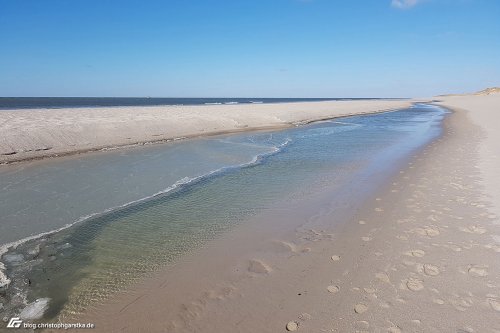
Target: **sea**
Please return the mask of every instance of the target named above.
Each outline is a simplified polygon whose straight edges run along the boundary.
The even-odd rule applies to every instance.
[[[375,100],[381,98],[168,98],[146,97],[43,97],[0,97],[0,110],[44,108],[70,108],[93,107],[113,107],[136,106],[154,106],[177,105],[195,105],[250,104],[273,103],[302,102],[325,101],[348,100]]]

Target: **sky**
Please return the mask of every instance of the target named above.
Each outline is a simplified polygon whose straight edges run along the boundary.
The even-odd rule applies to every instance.
[[[423,97],[439,94],[469,92],[500,85],[500,0],[193,0],[0,0],[0,96],[182,97]]]

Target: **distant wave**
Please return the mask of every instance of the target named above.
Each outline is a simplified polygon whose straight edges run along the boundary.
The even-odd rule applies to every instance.
[[[15,249],[20,245],[32,240],[34,240],[60,232],[73,226],[80,223],[95,217],[103,215],[147,201],[183,187],[191,185],[200,181],[218,174],[221,174],[230,170],[247,167],[259,164],[266,158],[280,152],[293,141],[288,139],[276,146],[269,152],[255,155],[251,161],[242,164],[226,166],[213,170],[201,175],[193,177],[185,177],[177,181],[172,185],[160,191],[148,196],[106,209],[102,211],[86,215],[79,218],[75,221],[67,224],[62,227],[49,231],[29,236],[19,240],[5,244],[0,245],[0,258],[11,249]],[[6,266],[0,261],[0,288],[4,287],[9,285],[11,281],[5,273]]]

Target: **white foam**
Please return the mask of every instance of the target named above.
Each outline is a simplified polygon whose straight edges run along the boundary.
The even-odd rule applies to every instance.
[[[327,122],[334,123],[344,125],[351,125],[351,126],[353,125],[359,127],[364,126],[361,124],[353,123],[349,122],[335,121],[331,120]]]
[[[5,269],[5,268],[4,264],[0,262],[0,288],[6,287],[10,284],[11,280],[9,279],[8,278],[3,272]]]
[[[50,298],[41,298],[36,300],[36,301],[29,304],[21,311],[20,315],[19,315],[21,319],[26,320],[34,320],[42,318],[44,313],[48,309],[48,305],[50,301]]]

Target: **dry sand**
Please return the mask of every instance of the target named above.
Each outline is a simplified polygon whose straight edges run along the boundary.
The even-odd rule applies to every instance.
[[[482,134],[482,141],[479,148],[480,158],[477,166],[482,173],[483,183],[486,188],[486,194],[492,202],[497,203],[497,205],[491,208],[495,210],[497,215],[500,215],[500,117],[500,88],[490,88],[495,90],[495,94],[484,96],[453,96],[441,98],[438,104],[466,112],[467,116],[479,127]]]
[[[0,111],[0,163],[89,151],[113,147],[158,142],[183,138],[256,129],[285,127],[298,123],[356,114],[371,113],[410,106],[410,101],[394,100],[367,100],[365,101],[339,101],[263,104],[188,106],[135,107],[46,109]]]
[[[443,97],[440,103],[456,110],[446,119],[443,136],[415,155],[389,183],[347,220],[334,209],[327,188],[323,188],[299,201],[266,213],[198,252],[188,256],[175,266],[94,308],[81,320],[96,322],[98,332],[285,332],[289,330],[314,332],[500,332],[500,235],[498,177],[496,170],[500,170],[498,143],[500,96],[469,96],[465,97]]]

